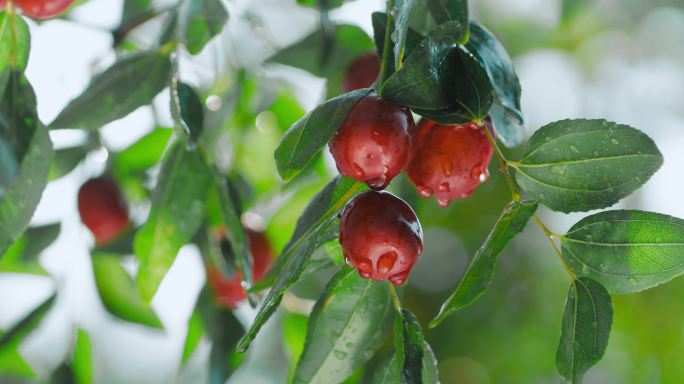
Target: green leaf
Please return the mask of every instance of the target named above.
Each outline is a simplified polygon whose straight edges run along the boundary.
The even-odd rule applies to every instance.
[[[166,148],[173,133],[173,130],[168,128],[157,128],[115,156],[113,166],[116,173],[120,175],[128,175],[143,172],[147,170],[159,162]]]
[[[520,105],[521,89],[518,77],[510,57],[504,47],[492,33],[475,21],[470,21],[470,38],[466,46],[469,51],[482,63],[488,75],[495,92],[496,98],[490,114],[498,138],[508,147],[513,147],[522,143],[525,136],[524,123]]]
[[[580,120],[564,120],[548,124],[537,131],[528,142],[526,154],[519,162],[510,162],[516,170],[516,179],[521,188],[527,192],[531,197],[554,210],[563,212],[586,211],[608,207],[632,193],[642,185],[659,169],[664,159],[655,144],[647,135],[632,127],[602,120]]]
[[[294,44],[279,51],[267,60],[273,62],[299,68],[309,72],[316,76],[328,79],[341,76],[354,59],[362,54],[373,50],[373,41],[360,27],[349,25],[335,25],[333,44],[326,56],[325,51],[326,33],[322,27]]]
[[[305,167],[334,136],[345,121],[350,112],[360,100],[370,93],[372,89],[361,89],[330,99],[322,104],[295,123],[283,136],[275,152],[275,159],[278,172],[283,179],[287,181],[292,179],[302,171]]]
[[[640,211],[618,210],[598,213],[585,218],[574,225],[565,236],[561,236],[562,256],[576,275],[588,277],[600,283],[611,293],[623,293],[636,292],[662,284],[684,273],[684,220],[662,214]]]
[[[214,169],[214,181],[218,194],[222,216],[228,232],[230,241],[229,240],[230,247],[233,253],[235,264],[241,273],[243,285],[246,290],[253,286],[252,257],[250,253],[248,238],[240,218],[239,207],[236,207],[231,197],[230,186],[227,179],[219,173],[217,169]]]
[[[138,291],[132,278],[121,264],[119,255],[101,253],[93,254],[92,261],[94,277],[98,292],[104,306],[110,314],[124,320],[156,328],[162,329],[164,327],[151,307],[142,300]]]
[[[427,0],[427,4],[431,14],[437,23],[440,24],[451,21],[455,21],[467,26],[469,19],[468,4],[468,0]],[[464,35],[464,40],[467,38],[467,31]]]
[[[15,70],[21,72],[25,69],[28,61],[30,48],[30,34],[28,26],[22,17],[15,12],[2,11],[0,14],[0,75],[7,70]],[[4,89],[4,84],[0,80],[0,89]]]
[[[88,152],[83,146],[77,146],[73,147],[56,150],[54,158],[50,168],[49,177],[51,181],[64,176],[71,172],[86,156]]]
[[[430,322],[430,328],[435,327],[451,314],[472,304],[488,289],[493,280],[497,258],[511,240],[523,231],[526,225],[537,209],[538,203],[533,201],[524,202],[512,201],[504,209],[498,220],[482,246],[477,252],[471,261],[455,291],[442,306],[439,314]]]
[[[78,329],[77,332],[71,365],[76,384],[91,384],[94,382],[93,357],[92,345],[88,334],[83,329]]]
[[[197,92],[190,86],[184,83],[180,82],[177,89],[180,108],[180,115],[184,123],[187,125],[191,140],[196,142],[198,139],[203,129],[204,123],[204,106]]]
[[[50,129],[77,129],[95,130],[108,123],[126,116],[140,107],[149,104],[156,95],[166,87],[169,76],[171,63],[167,52],[153,51],[137,54],[119,61],[93,79],[87,89],[79,96],[70,102],[50,125]]]
[[[14,348],[18,347],[20,342],[29,334],[39,326],[41,322],[56,300],[56,294],[54,294],[28,314],[26,316],[0,337],[0,349],[10,348]]]
[[[12,72],[0,104],[0,155],[2,159],[0,173],[0,254],[4,253],[11,244],[26,228],[40,200],[47,181],[49,169],[53,154],[52,144],[47,131],[37,118],[35,107],[35,96],[31,87],[23,76]]]
[[[394,51],[394,67],[397,69],[401,69],[405,53],[405,46],[407,39],[407,33],[409,29],[409,21],[414,8],[417,2],[416,0],[404,0],[397,9],[398,13],[393,34],[394,39],[393,53]]]
[[[311,7],[315,7],[317,8],[323,5],[327,10],[331,10],[335,8],[339,8],[341,5],[350,0],[297,0],[297,3],[302,6]]]
[[[60,233],[60,223],[49,224],[49,225],[30,227],[10,246],[0,260],[0,271],[4,272],[25,273],[47,275],[47,272],[38,264],[38,258],[42,251],[54,242]]]
[[[374,33],[374,39],[378,55],[382,56],[384,50],[384,46],[387,24],[387,13],[375,12],[372,15],[372,22]],[[409,27],[407,27],[406,31],[404,47],[404,56],[408,57],[416,46],[420,44],[424,37],[420,33]],[[389,65],[388,72],[393,74],[395,71],[394,59],[389,57],[388,62]],[[394,47],[394,42],[392,49],[389,53],[393,55]]]
[[[556,367],[563,378],[569,382],[575,384],[581,383],[584,373],[601,359],[607,346],[612,322],[613,310],[610,296],[604,287],[589,278],[578,278],[570,287],[564,309],[560,341],[556,355]]]
[[[452,21],[441,25],[432,30],[419,46],[415,47],[406,60],[403,68],[389,77],[380,90],[381,96],[388,101],[407,106],[420,115],[443,124],[455,124],[475,120],[481,120],[489,110],[493,99],[493,89],[484,67],[466,48],[455,45],[464,32],[464,26],[457,22]]]
[[[389,286],[383,282],[375,282],[369,279],[362,279],[353,269],[342,267],[329,283],[325,291],[318,300],[309,318],[306,343],[296,371],[293,383],[337,383],[343,381],[368,360],[383,341],[382,337],[386,319],[392,307]]]
[[[193,311],[193,312],[188,322],[188,326],[184,346],[181,362],[181,364],[185,364],[192,354],[196,349],[205,333],[205,328],[201,316],[198,311]]]
[[[173,263],[180,248],[193,237],[201,225],[204,215],[204,202],[211,183],[210,171],[199,151],[189,151],[181,146],[175,146],[165,160],[160,173],[161,176],[153,193],[151,211],[147,221],[136,235],[134,243],[134,250],[140,264],[137,282],[144,301],[150,302],[166,273]]]
[[[252,291],[264,288],[272,283],[272,287],[262,304],[253,323],[238,345],[238,351],[245,351],[260,329],[277,308],[285,291],[299,279],[314,251],[327,242],[334,240],[338,237],[339,221],[337,214],[352,197],[366,189],[365,185],[345,177],[336,177],[312,200],[298,221],[294,234],[265,278],[266,283],[255,285]]]
[[[429,345],[424,339],[421,328],[415,317],[410,311],[402,310],[401,314],[395,315],[395,349],[381,361],[372,378],[371,384],[417,383],[430,384],[439,384],[439,376],[437,368],[437,361],[432,350]]]
[[[136,19],[142,15],[140,14],[146,14],[149,10],[151,0],[124,0],[123,5],[122,17],[121,23],[124,25]]]
[[[198,54],[210,40],[221,32],[229,17],[228,13],[221,0],[190,0],[187,18],[187,24],[185,27],[185,34],[186,46],[189,52],[193,55]]]

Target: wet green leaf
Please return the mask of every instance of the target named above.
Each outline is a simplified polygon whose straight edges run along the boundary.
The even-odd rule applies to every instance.
[[[283,136],[275,152],[275,159],[278,172],[285,181],[292,179],[303,170],[306,166],[335,135],[346,119],[350,112],[362,98],[370,93],[371,89],[361,89],[330,99],[319,106],[291,126]]]
[[[352,269],[343,267],[329,283],[325,291],[317,302],[309,319],[306,343],[296,371],[293,383],[330,383],[343,381],[357,369],[365,364],[384,340],[382,336],[386,318],[392,309],[389,287],[386,283],[363,279]]]
[[[151,211],[147,221],[135,236],[134,249],[140,265],[137,277],[137,283],[143,298],[147,302],[151,301],[165,275],[173,263],[180,248],[193,237],[201,225],[204,215],[204,204],[211,182],[211,173],[200,152],[187,150],[178,144],[164,161],[160,174],[161,176],[153,193]]]
[[[636,292],[662,284],[684,273],[684,220],[662,214],[640,211],[619,210],[603,212],[589,216],[576,223],[561,240],[562,256],[576,275],[589,277],[601,284],[611,293],[621,293]]]
[[[173,130],[169,128],[157,128],[121,152],[115,155],[113,166],[116,173],[120,175],[127,175],[144,172],[156,164],[160,161],[165,150],[168,146]]]
[[[102,73],[94,78],[84,92],[69,103],[65,108],[50,125],[50,129],[78,129],[95,130],[108,123],[126,116],[140,107],[149,104],[157,94],[167,86],[170,70],[170,60],[168,54],[156,51],[140,53],[118,61]]]
[[[395,28],[392,34],[394,44],[393,48],[394,54],[394,67],[398,69],[402,67],[403,60],[405,56],[405,47],[407,39],[407,33],[409,29],[409,23],[414,7],[416,6],[417,0],[403,0],[398,8],[398,14],[396,18]]]
[[[474,303],[489,287],[493,280],[497,257],[514,237],[521,233],[537,209],[538,203],[533,201],[526,202],[512,201],[504,209],[498,220],[482,246],[477,252],[471,261],[454,293],[443,304],[439,314],[431,321],[430,328],[435,327],[451,314]]]
[[[521,188],[534,199],[554,210],[564,212],[587,211],[611,206],[640,187],[659,169],[663,162],[663,157],[653,141],[645,134],[635,128],[599,119],[593,120],[578,119],[553,122],[539,129],[529,140],[526,153],[520,161],[510,163],[516,170],[516,179]]]
[[[100,253],[95,253],[92,258],[93,272],[96,285],[98,292],[104,306],[108,312],[117,317],[124,320],[156,328],[163,328],[163,326],[152,308],[142,300],[138,291],[132,278],[121,264],[119,255]]]
[[[387,25],[387,13],[375,12],[372,15],[372,21],[374,33],[374,39],[379,57],[382,56],[383,52]],[[406,31],[404,47],[404,57],[408,57],[416,46],[420,44],[424,37],[420,33],[409,27],[408,27]],[[394,43],[392,43],[392,49],[389,53],[394,57],[388,59],[389,68],[388,69],[389,73],[394,73],[395,69],[394,56]]]
[[[437,23],[440,24],[452,21],[460,22],[463,25],[467,25],[469,21],[468,0],[427,0],[427,4],[431,14]],[[468,35],[467,31],[464,36],[465,37],[469,36]]]
[[[603,286],[588,278],[578,278],[570,287],[564,309],[560,343],[556,355],[556,366],[562,377],[570,383],[577,384],[581,383],[584,373],[601,359],[607,346],[612,322],[613,310],[610,296]]]
[[[525,136],[524,123],[520,105],[521,89],[518,77],[510,57],[504,47],[492,33],[475,21],[470,21],[470,37],[466,46],[484,67],[488,75],[496,95],[490,114],[498,139],[510,148],[522,143]]]
[[[28,26],[22,17],[15,12],[9,13],[6,11],[0,11],[0,74],[10,70],[15,70],[21,72],[25,69],[28,61],[30,46],[30,35]],[[4,88],[3,81],[0,81],[0,89]]]

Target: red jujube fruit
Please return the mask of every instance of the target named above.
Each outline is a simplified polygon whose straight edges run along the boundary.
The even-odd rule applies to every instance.
[[[369,278],[377,281],[388,280],[395,285],[400,285],[406,282],[407,278],[423,249],[422,230],[415,213],[407,203],[391,194],[386,192],[367,191],[357,196],[345,207],[340,223],[339,240],[344,252],[345,260],[353,266],[363,278]]]
[[[493,149],[487,138],[483,127],[475,122],[470,122],[460,125],[442,125],[424,118],[416,127],[416,140],[411,159],[407,169],[408,177],[415,186],[421,197],[427,198],[434,195],[439,205],[446,207],[453,198],[468,198],[476,187],[487,180],[489,176],[488,167],[493,153]],[[485,121],[486,127],[494,134],[488,117]]]
[[[75,0],[13,0],[13,3],[19,8],[23,10],[24,14],[34,19],[47,19],[55,17],[63,13],[73,4]]]
[[[117,184],[109,177],[104,176],[91,179],[82,185],[78,193],[78,207],[80,216],[82,221],[93,234],[97,245],[101,245],[112,241],[128,229],[131,225],[126,204],[123,196]]]
[[[241,284],[242,276],[240,272],[236,271],[232,276],[228,277],[224,276],[219,270],[211,266],[207,266],[207,280],[213,289],[217,303],[228,308],[233,309],[248,296]],[[271,265],[274,258],[272,249],[268,240],[263,233],[249,229],[245,229],[248,236],[250,253],[253,261],[253,281],[257,282],[262,279]]]
[[[392,179],[404,169],[409,161],[412,142],[411,132],[414,124],[412,116],[408,109],[382,100],[373,92],[361,99],[351,111],[334,138],[330,142],[329,147],[340,173],[353,179],[364,182],[371,188],[378,190],[383,189],[390,183]]]
[[[370,87],[378,77],[380,69],[380,63],[379,56],[374,53],[369,53],[358,57],[354,60],[345,73],[343,84],[343,92],[348,92],[359,89]]]

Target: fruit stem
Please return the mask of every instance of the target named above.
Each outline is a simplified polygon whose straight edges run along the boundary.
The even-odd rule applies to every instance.
[[[570,279],[574,281],[576,277],[571,269],[563,257],[557,245],[553,239],[559,237],[555,233],[548,229],[548,228],[538,216],[534,214],[533,218],[534,220],[542,230],[552,246],[555,252],[561,261],[564,268],[568,274]]]
[[[498,146],[494,138],[489,130],[484,123],[478,121],[478,125],[485,131],[485,134],[491,146],[493,147],[495,156],[497,160],[504,175],[512,195],[513,201],[521,201],[521,196],[516,186],[508,169],[508,163]]]
[[[392,15],[392,11],[395,6],[395,0],[387,0],[387,23],[385,32],[382,56],[381,60],[380,80],[380,84],[378,88],[381,88],[382,84],[393,74],[389,72],[390,61],[388,56],[391,51],[391,35],[394,29],[395,24],[394,19]]]
[[[401,304],[396,291],[396,287],[392,284],[388,282],[390,289],[394,306],[396,311],[400,313],[401,311]]]

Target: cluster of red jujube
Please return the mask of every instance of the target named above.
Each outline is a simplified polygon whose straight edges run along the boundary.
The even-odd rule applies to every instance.
[[[359,101],[348,116],[328,146],[341,174],[365,183],[373,190],[358,195],[345,208],[341,218],[339,239],[346,259],[363,277],[375,280],[387,280],[396,285],[403,285],[423,248],[421,227],[413,210],[406,202],[388,192],[379,192],[388,186],[392,179],[405,170],[422,198],[434,196],[440,206],[446,207],[452,199],[469,197],[476,187],[488,179],[488,167],[494,150],[484,129],[494,134],[489,117],[482,123],[473,121],[459,125],[442,125],[423,118],[416,127],[410,110],[383,100],[373,91]],[[363,55],[351,65],[346,74],[345,91],[370,86],[377,76],[377,55],[374,61]]]
[[[58,16],[66,11],[76,0],[10,0],[13,5],[22,10],[24,14],[34,19],[40,20],[52,18]],[[4,8],[8,2],[7,0],[0,0],[0,9]]]

